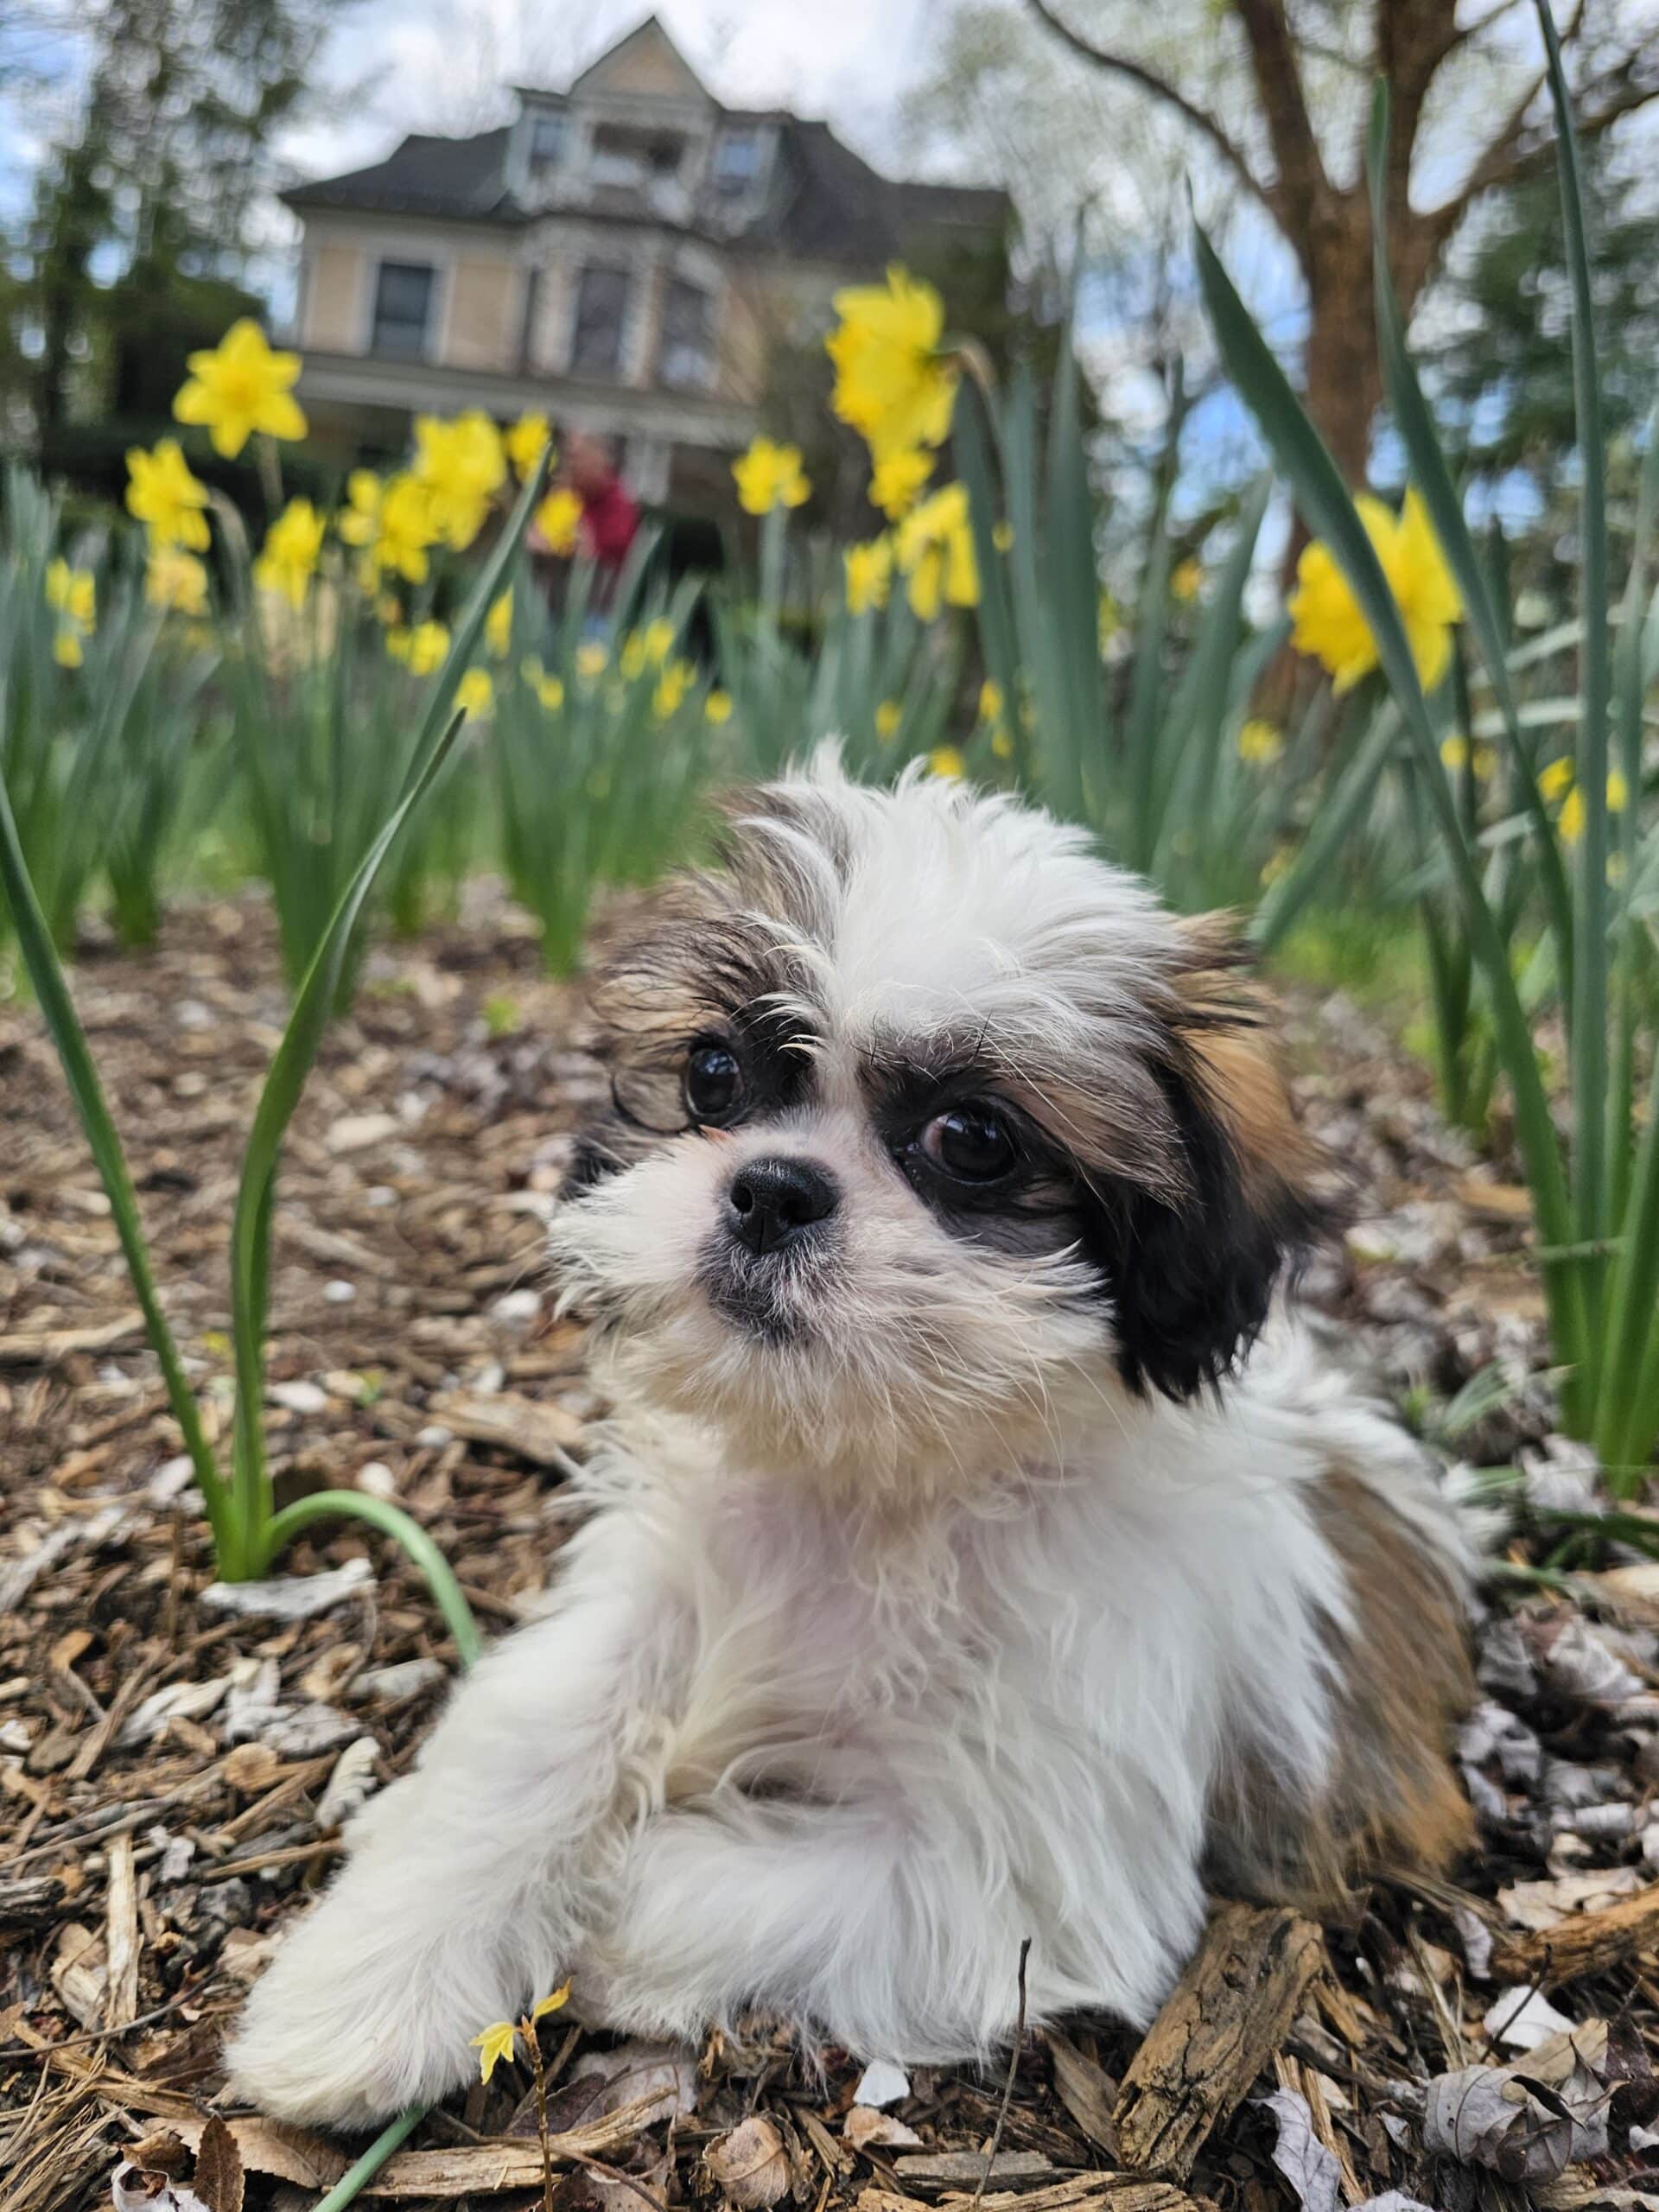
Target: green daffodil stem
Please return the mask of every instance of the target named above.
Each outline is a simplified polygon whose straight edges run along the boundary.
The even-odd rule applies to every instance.
[[[429,2107],[414,2106],[397,2116],[379,2134],[315,2208],[315,2212],[344,2212],[344,2208],[353,2203],[365,2185],[378,2172],[424,2117]]]

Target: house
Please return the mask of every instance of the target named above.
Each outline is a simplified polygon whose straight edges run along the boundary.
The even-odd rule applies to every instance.
[[[1001,231],[1008,207],[1001,191],[889,180],[842,143],[822,121],[725,106],[710,95],[653,16],[620,40],[562,92],[518,88],[511,123],[465,140],[413,135],[378,164],[290,189],[283,197],[303,224],[296,342],[305,362],[299,390],[317,438],[346,454],[399,453],[412,415],[480,407],[503,422],[529,409],[615,439],[635,493],[649,501],[704,511],[729,500],[728,459],[754,435],[772,344],[826,332],[839,286],[879,274],[889,261]]]

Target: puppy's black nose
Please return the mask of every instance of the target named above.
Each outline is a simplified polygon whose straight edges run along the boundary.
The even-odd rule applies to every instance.
[[[734,1177],[728,1194],[727,1219],[730,1235],[750,1252],[760,1256],[798,1243],[836,1211],[840,1196],[837,1184],[829,1172],[807,1160],[779,1156],[752,1160]]]

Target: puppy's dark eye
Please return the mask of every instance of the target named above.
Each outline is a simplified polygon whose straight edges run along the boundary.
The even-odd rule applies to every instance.
[[[1007,1127],[996,1114],[984,1108],[965,1107],[938,1115],[922,1132],[921,1145],[925,1154],[934,1165],[958,1180],[983,1183],[999,1180],[1010,1173],[1016,1161],[1016,1146]]]
[[[719,1127],[733,1119],[742,1103],[744,1086],[741,1067],[734,1053],[725,1045],[710,1042],[694,1046],[688,1058],[683,1082],[685,1105],[693,1120],[702,1125]]]

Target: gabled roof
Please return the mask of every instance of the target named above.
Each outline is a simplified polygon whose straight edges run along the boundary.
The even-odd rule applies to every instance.
[[[583,91],[602,92],[607,75],[643,66],[654,72],[665,98],[692,94],[707,99],[724,122],[769,124],[778,133],[774,174],[756,222],[731,242],[874,269],[894,256],[917,230],[954,225],[997,229],[1008,219],[1009,201],[1000,189],[895,181],[881,175],[820,121],[797,118],[779,111],[727,109],[714,101],[653,15],[607,49],[575,79],[568,94],[520,93],[524,99],[556,99],[561,105]],[[505,180],[510,129],[503,127],[466,140],[410,135],[385,161],[345,175],[296,187],[282,195],[293,208],[406,214],[519,226],[539,218],[509,194]]]
[[[744,234],[745,242],[818,258],[879,264],[893,257],[918,228],[955,223],[997,229],[1007,220],[1011,203],[1001,189],[899,181],[885,176],[841,141],[824,122],[786,118],[780,127],[776,182],[758,226]]]
[[[509,128],[505,126],[462,140],[421,134],[407,136],[390,156],[379,162],[338,176],[302,184],[282,194],[286,204],[299,211],[328,208],[519,223],[527,217],[506,193],[504,176]]]
[[[659,94],[698,98],[714,104],[713,98],[658,17],[653,12],[618,39],[573,79],[569,92],[615,90],[630,91],[646,88],[626,81],[631,67],[655,71],[662,81],[647,88]]]

